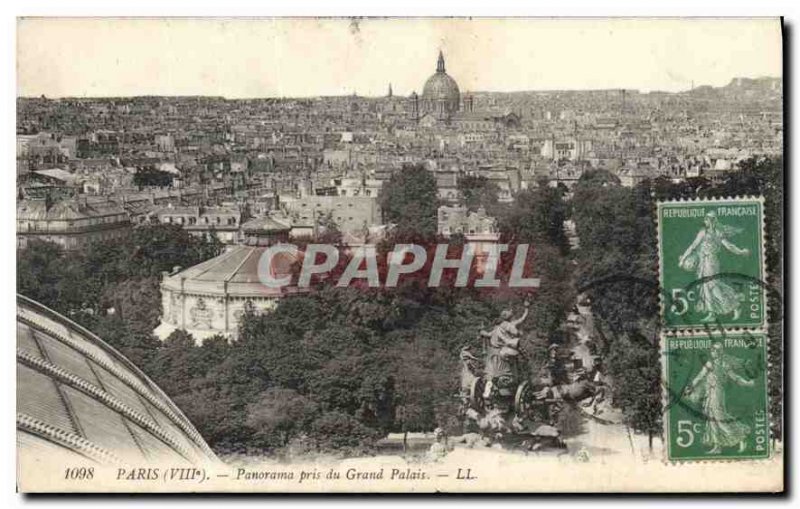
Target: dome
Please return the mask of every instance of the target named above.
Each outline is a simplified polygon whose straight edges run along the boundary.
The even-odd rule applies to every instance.
[[[452,77],[445,73],[439,73],[437,72],[426,81],[423,91],[423,98],[433,100],[445,100],[458,102],[460,99],[460,91],[456,82]]]
[[[280,242],[288,242],[291,226],[268,216],[267,217],[255,218],[243,223],[241,227],[245,237],[245,243],[249,245],[271,245]]]
[[[455,80],[446,73],[444,57],[440,51],[438,59],[436,73],[431,76],[426,82],[423,89],[422,98],[422,111],[432,113],[437,119],[447,119],[460,108],[460,90]]]
[[[278,297],[297,289],[291,287],[277,288],[269,288],[263,284],[259,275],[259,264],[264,253],[269,248],[262,246],[235,245],[218,256],[173,275],[165,276],[161,286],[162,290],[182,291],[186,293],[205,294],[216,297]],[[270,266],[270,272],[273,277],[283,277],[291,274],[291,267],[303,254],[280,252],[273,255]]]
[[[36,472],[41,464],[78,465],[87,461],[102,464],[148,463],[154,460],[186,465],[218,461],[212,451],[180,409],[143,373],[125,357],[92,333],[68,319],[44,306],[23,296],[17,296],[17,438],[20,472]]]
[[[292,227],[268,216],[261,218],[254,218],[242,224],[242,230],[249,234],[251,232],[256,233],[289,233]]]

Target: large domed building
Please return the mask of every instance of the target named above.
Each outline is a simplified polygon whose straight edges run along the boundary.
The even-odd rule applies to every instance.
[[[446,71],[444,56],[440,50],[437,63],[436,72],[428,78],[424,86],[421,98],[414,93],[411,97],[412,104],[411,108],[413,116],[418,119],[429,114],[439,121],[446,121],[459,111],[461,106],[461,94],[457,83]]]
[[[445,60],[441,50],[438,57],[436,73],[429,77],[425,84],[423,89],[422,100],[423,111],[433,113],[439,119],[445,119],[449,117],[460,109],[460,90],[455,80],[446,73]]]
[[[242,229],[245,235],[245,243],[230,247],[216,257],[171,274],[164,274],[161,284],[162,304],[162,321],[154,332],[160,339],[165,339],[174,331],[179,329],[190,333],[198,343],[217,334],[229,337],[236,335],[239,322],[248,304],[258,311],[272,310],[281,298],[307,291],[292,284],[278,289],[264,286],[259,276],[259,266],[263,254],[271,245],[288,242],[290,226],[270,217],[254,219],[243,224]],[[291,275],[293,265],[301,258],[300,254],[279,253],[272,258],[270,268],[272,276],[278,278]]]

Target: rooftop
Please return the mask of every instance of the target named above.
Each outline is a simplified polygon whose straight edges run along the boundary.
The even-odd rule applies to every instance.
[[[50,204],[45,200],[20,200],[17,205],[17,219],[31,221],[75,220],[115,215],[125,214],[125,210],[111,201],[97,202],[84,201],[73,199],[66,199]]]
[[[217,459],[215,455],[183,413],[151,380],[119,352],[87,330],[48,308],[23,296],[17,295],[17,436],[21,463],[49,460],[53,454],[73,456],[75,461],[92,460],[99,463],[145,462],[155,459],[186,464]]]
[[[258,271],[261,258],[267,246],[235,245],[218,256],[172,275],[166,276],[162,283],[162,287],[175,291],[211,295],[245,297],[276,297],[298,291],[297,287],[269,288],[261,282]],[[278,253],[273,256],[270,271],[273,277],[279,278],[291,274],[293,265],[301,255],[296,256],[286,253]]]

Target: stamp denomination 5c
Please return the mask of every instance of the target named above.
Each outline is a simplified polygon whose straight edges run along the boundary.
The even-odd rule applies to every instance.
[[[662,202],[658,204],[660,280],[662,291],[662,317],[664,330],[700,329],[710,325],[716,328],[764,328],[766,315],[765,308],[763,240],[763,200],[759,198],[736,198],[732,199]]]
[[[665,347],[665,366],[667,403],[665,428],[669,460],[756,459],[770,457],[770,433],[768,411],[766,335],[744,333],[718,336],[667,336],[663,338]]]

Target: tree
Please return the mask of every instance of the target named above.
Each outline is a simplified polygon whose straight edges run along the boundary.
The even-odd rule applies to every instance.
[[[652,198],[648,181],[634,188],[621,187],[616,177],[605,172],[586,172],[574,189],[572,212],[580,242],[577,279],[579,288],[589,294],[596,327],[601,337],[599,349],[613,381],[612,389],[613,403],[622,409],[626,424],[636,431],[647,433],[651,444],[653,436],[660,434],[661,404],[660,369],[657,339],[658,285],[654,269],[657,265]]]
[[[140,191],[144,187],[167,187],[172,185],[173,180],[173,176],[171,173],[150,167],[138,168],[135,173],[133,179],[134,185],[138,187]]]
[[[569,246],[563,225],[567,217],[567,205],[564,201],[562,189],[547,187],[524,190],[517,194],[514,203],[500,213],[498,220],[500,229],[506,238],[513,239],[517,242],[538,244],[547,243],[559,249],[563,255],[568,251]]]
[[[142,334],[149,334],[158,326],[161,315],[160,305],[153,304],[160,304],[161,296],[159,285],[159,279],[155,277],[125,279],[118,283],[110,283],[104,287],[100,296],[99,308],[103,311],[112,310],[115,315],[129,323],[138,332]]]
[[[247,425],[256,430],[256,440],[261,441],[268,446],[286,446],[291,438],[302,430],[307,430],[319,414],[319,405],[314,401],[291,389],[273,387],[260,394],[247,408]]]
[[[323,414],[311,424],[310,434],[320,450],[328,450],[345,451],[352,450],[359,451],[369,450],[374,444],[378,436],[375,431],[365,426],[352,416],[339,411],[331,411]]]
[[[491,216],[497,212],[498,195],[499,191],[498,186],[483,176],[478,176],[466,175],[458,178],[457,185],[462,204],[470,211],[476,211],[481,207]]]
[[[608,357],[609,375],[613,378],[612,395],[614,404],[622,410],[626,424],[636,431],[647,434],[651,451],[653,437],[661,434],[662,424],[662,392],[659,348],[649,342],[646,338],[625,335],[612,342]]]
[[[658,311],[658,299],[656,274],[653,268],[657,266],[653,212],[654,203],[649,191],[649,182],[645,182],[633,189],[621,187],[612,183],[604,186],[596,187],[597,178],[590,178],[585,181],[581,180],[576,187],[573,200],[573,215],[580,244],[578,255],[578,287],[586,289],[593,303],[593,313],[616,333],[636,328],[654,318]]]
[[[58,309],[54,304],[59,301],[57,288],[64,275],[63,270],[64,251],[60,246],[51,242],[31,241],[26,249],[17,249],[17,292],[25,295],[46,305]]]
[[[215,236],[209,239],[193,236],[177,225],[159,224],[142,226],[133,230],[132,234],[121,244],[124,251],[121,262],[121,271],[126,275],[151,276],[160,276],[162,272],[172,271],[175,266],[187,268],[221,253],[223,245]]]
[[[621,183],[620,179],[615,175],[609,171],[604,169],[591,169],[582,173],[578,183],[578,188],[590,189],[594,189],[610,187],[618,187]]]
[[[530,244],[529,255],[532,259],[533,274],[540,278],[540,286],[536,288],[531,299],[531,314],[527,321],[542,335],[547,337],[559,327],[574,298],[574,292],[572,288],[572,273],[567,256],[569,245],[564,231],[563,224],[567,217],[567,205],[564,201],[562,189],[543,186],[537,189],[524,190],[516,195],[515,201],[500,214],[498,220],[503,242],[514,244]]]
[[[319,232],[315,239],[315,242],[323,244],[328,244],[336,246],[340,245],[342,241],[342,233],[338,225],[333,218],[333,212],[329,211],[326,215],[322,216],[318,221]]]
[[[436,182],[431,172],[427,171],[422,165],[406,165],[399,171],[395,172],[382,188],[379,199],[385,222],[394,223],[400,232],[425,236],[432,236],[436,234],[437,228],[437,218],[439,203]]]

